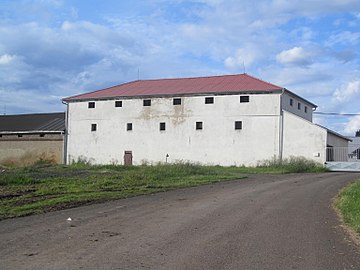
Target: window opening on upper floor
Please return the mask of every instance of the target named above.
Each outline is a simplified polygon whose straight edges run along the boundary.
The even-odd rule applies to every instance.
[[[115,101],[115,107],[122,107],[122,101]]]
[[[143,106],[151,106],[151,99],[145,99],[147,100],[143,100]]]
[[[248,103],[249,101],[249,96],[240,96],[240,103]]]
[[[88,108],[95,108],[95,102],[88,102]]]
[[[214,102],[214,97],[205,97],[205,104],[213,104]]]
[[[173,105],[181,105],[181,100],[182,102],[181,98],[174,98],[173,101]]]

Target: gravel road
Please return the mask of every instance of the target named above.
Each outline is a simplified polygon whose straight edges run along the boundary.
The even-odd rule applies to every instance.
[[[353,180],[360,179],[360,174],[352,173],[326,173],[320,174],[251,175],[246,179],[138,197],[28,217],[0,221],[0,269],[179,269],[248,269],[285,270],[297,269],[322,270],[360,269],[360,248],[354,244],[343,230],[337,217],[331,206],[331,200],[342,187]]]

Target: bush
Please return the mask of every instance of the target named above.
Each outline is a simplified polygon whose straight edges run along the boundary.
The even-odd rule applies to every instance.
[[[293,156],[289,158],[281,160],[278,158],[274,158],[270,160],[267,160],[259,164],[258,167],[262,167],[271,168],[281,169],[285,172],[292,173],[315,172],[324,172],[328,170],[323,166],[323,165],[312,160],[307,159],[303,157],[295,157]]]

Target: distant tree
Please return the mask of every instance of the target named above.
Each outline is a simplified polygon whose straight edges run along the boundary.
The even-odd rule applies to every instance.
[[[356,137],[360,137],[360,129],[357,131],[356,131],[355,135]]]

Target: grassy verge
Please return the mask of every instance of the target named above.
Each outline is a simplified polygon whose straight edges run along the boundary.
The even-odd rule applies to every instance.
[[[336,200],[335,205],[339,210],[343,218],[344,222],[348,225],[360,236],[360,180],[355,182],[341,191]]]
[[[203,166],[192,164],[159,165],[153,166],[117,166],[113,165],[93,166],[79,163],[69,166],[45,166],[41,164],[26,167],[1,169],[0,178],[0,219],[27,215],[68,208],[84,204],[92,203],[169,190],[217,182],[244,178],[246,173],[280,173],[299,172],[299,167],[284,163],[283,165],[265,164],[254,168],[244,167]],[[300,166],[302,171],[312,172],[319,171],[319,167],[315,164],[309,167]]]

